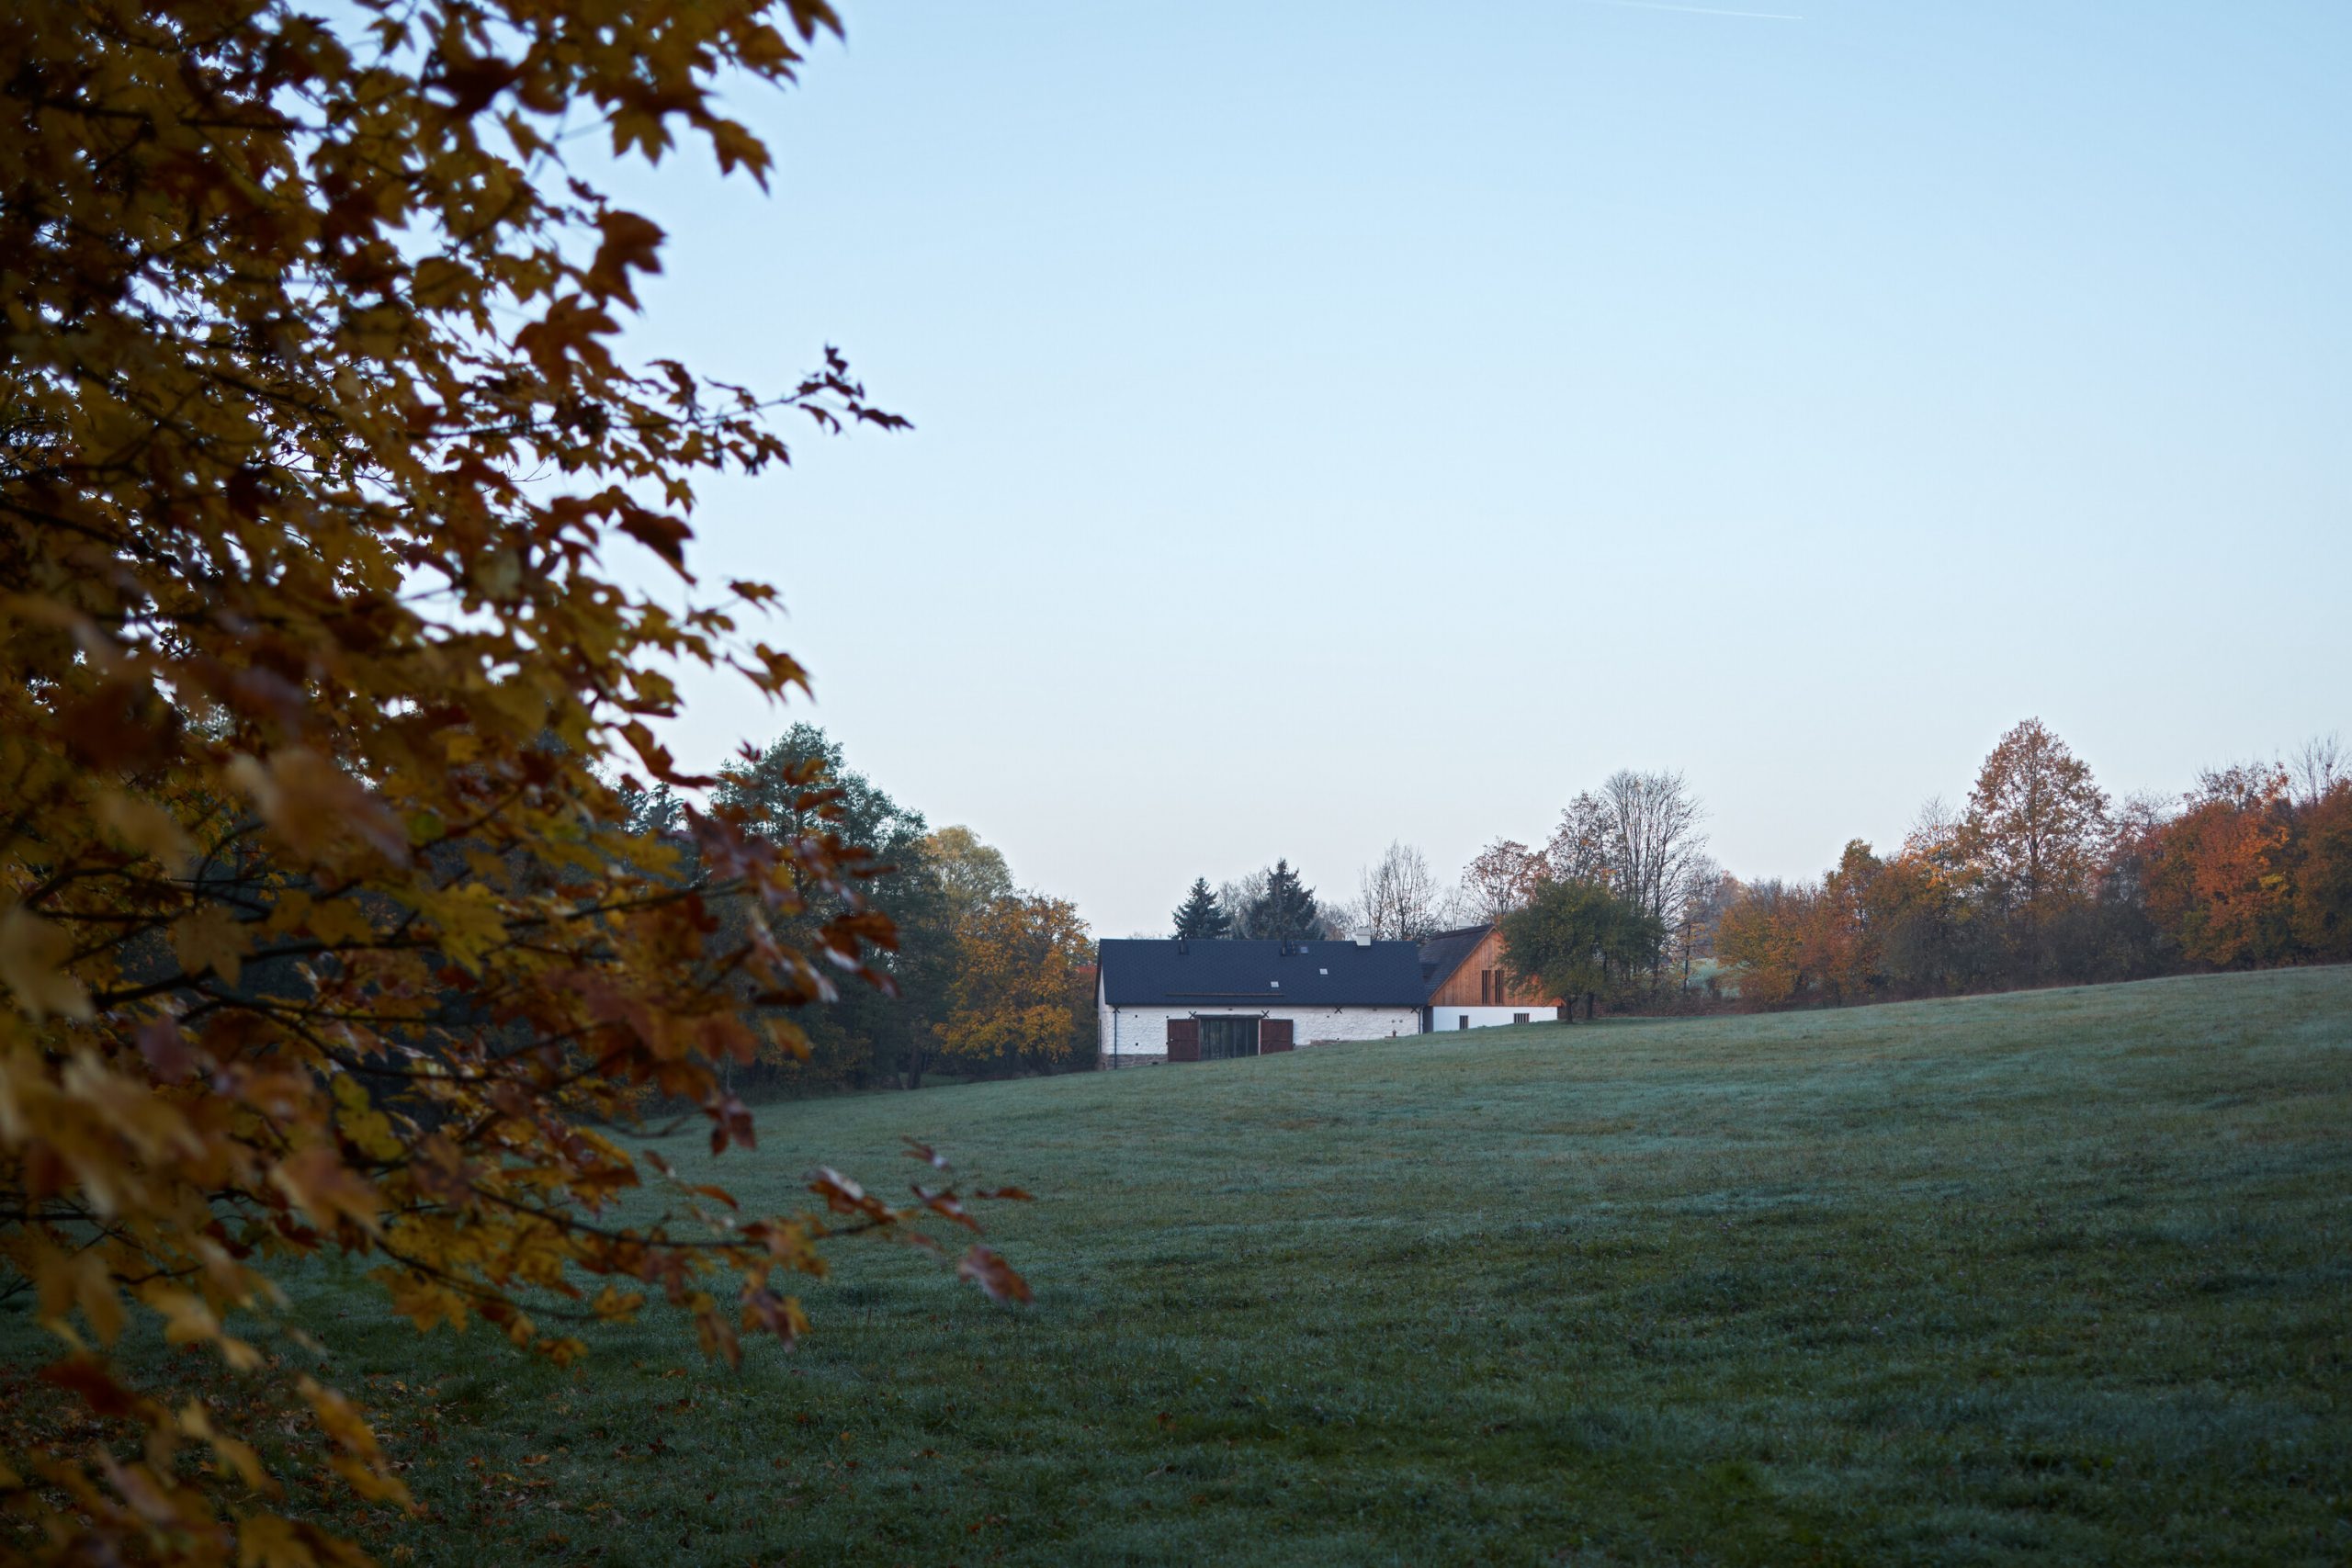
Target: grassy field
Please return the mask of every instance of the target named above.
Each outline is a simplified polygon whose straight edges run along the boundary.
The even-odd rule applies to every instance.
[[[820,1332],[796,1354],[757,1348],[738,1374],[703,1365],[673,1322],[603,1334],[586,1374],[533,1367],[484,1334],[429,1339],[343,1317],[348,1285],[303,1286],[344,1379],[381,1401],[433,1521],[377,1528],[373,1543],[427,1563],[2012,1562],[2345,1563],[2352,1546],[2352,975],[2342,968],[1736,1020],[1497,1030],[1223,1063],[777,1107],[757,1154],[718,1162],[736,1190],[786,1204],[815,1160],[903,1182],[902,1132],[1043,1200],[1001,1210],[993,1237],[1038,1288],[1030,1310],[994,1309],[910,1256],[865,1247],[807,1298]]]

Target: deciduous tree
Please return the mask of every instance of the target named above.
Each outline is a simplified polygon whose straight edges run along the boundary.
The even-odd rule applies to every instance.
[[[2019,961],[2030,970],[2046,960],[2046,929],[2066,907],[2087,897],[2108,847],[2108,798],[2094,782],[2090,769],[2038,719],[2026,719],[2007,733],[1984,761],[1971,794],[1962,830],[1962,846],[1984,894],[2007,919]]]
[[[1086,1045],[1085,1025],[1091,1020],[1091,989],[1092,945],[1086,925],[1069,901],[1041,896],[1009,893],[985,898],[958,915],[956,960],[947,1014],[936,1027],[946,1059],[981,1068],[1046,1071],[1071,1065]]]
[[[25,0],[0,14],[0,1251],[60,1339],[50,1385],[84,1401],[108,1439],[73,1452],[0,1452],[0,1494],[37,1528],[0,1550],[80,1562],[300,1563],[350,1553],[277,1500],[311,1481],[398,1503],[403,1487],[349,1399],[266,1354],[288,1322],[273,1275],[331,1251],[361,1259],[392,1310],[424,1328],[480,1319],[531,1354],[576,1359],[579,1323],[631,1315],[650,1294],[676,1304],[714,1355],[806,1326],[789,1280],[818,1269],[826,1235],[970,1218],[949,1191],[892,1201],[828,1168],[811,1172],[807,1213],[739,1215],[718,1188],[674,1188],[662,1225],[623,1220],[615,1200],[664,1169],[610,1134],[650,1095],[698,1107],[719,1151],[754,1135],[720,1071],[762,1048],[741,997],[779,1008],[881,980],[891,928],[859,892],[872,858],[841,839],[842,804],[812,773],[786,792],[811,831],[766,837],[748,805],[669,813],[668,830],[632,831],[629,808],[658,786],[696,790],[650,728],[677,708],[676,665],[731,670],[773,698],[804,684],[802,669],[748,624],[775,595],[759,582],[703,583],[687,567],[695,483],[720,469],[772,473],[788,456],[774,417],[893,427],[835,356],[774,397],[706,379],[675,360],[628,363],[618,339],[664,236],[563,164],[565,139],[599,126],[614,155],[656,159],[696,141],[726,169],[763,180],[767,150],[718,106],[718,81],[786,84],[832,13],[823,0],[741,0],[628,9],[574,0],[361,0],[315,12],[278,0]],[[266,1468],[221,1408],[135,1382],[107,1353],[134,1313],[287,1399],[315,1436],[316,1478]],[[722,935],[717,908],[731,898],[811,919],[805,950],[754,919]],[[611,562],[626,547],[673,574],[662,595],[629,586]],[[983,1247],[964,1272],[999,1295],[1023,1289]]]
[[[1464,871],[1461,888],[1464,915],[1472,921],[1489,923],[1525,905],[1545,876],[1544,856],[1514,840],[1501,839],[1487,845]]]
[[[1533,984],[1562,998],[1565,1017],[1572,1017],[1576,999],[1584,998],[1589,1020],[1598,1000],[1614,1000],[1655,964],[1666,933],[1655,914],[1592,882],[1550,882],[1543,886],[1526,906],[1505,916],[1501,922],[1505,968],[1515,983]]]
[[[1416,847],[1394,840],[1377,862],[1364,870],[1360,879],[1359,900],[1355,915],[1356,933],[1376,941],[1401,940],[1420,941],[1440,928],[1445,906],[1445,892],[1430,871],[1426,859]]]

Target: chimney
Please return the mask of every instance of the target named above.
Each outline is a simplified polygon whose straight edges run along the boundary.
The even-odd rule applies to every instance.
[[[1373,938],[1368,932],[1356,935],[1354,939],[1356,945],[1363,947],[1369,947],[1372,943]]]

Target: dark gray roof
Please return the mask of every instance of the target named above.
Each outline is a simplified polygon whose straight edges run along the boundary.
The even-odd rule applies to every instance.
[[[1419,944],[1419,972],[1422,977],[1424,998],[1434,993],[1468,957],[1492,928],[1487,923],[1435,933]]]
[[[1360,944],[1345,940],[1291,942],[1230,940],[1179,942],[1173,939],[1110,939],[1098,943],[1105,999],[1113,1006],[1223,1007],[1249,1003],[1331,1007],[1351,1006],[1418,1007],[1425,996],[1418,946],[1404,941]]]

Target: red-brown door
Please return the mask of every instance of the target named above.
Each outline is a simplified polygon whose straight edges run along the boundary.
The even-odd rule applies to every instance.
[[[1263,1018],[1260,1021],[1258,1034],[1259,1050],[1261,1055],[1277,1052],[1286,1052],[1294,1049],[1294,1021],[1287,1019]]]
[[[1170,1062],[1198,1062],[1200,1058],[1200,1032],[1197,1019],[1170,1019],[1167,1021],[1166,1032],[1167,1058]]]

